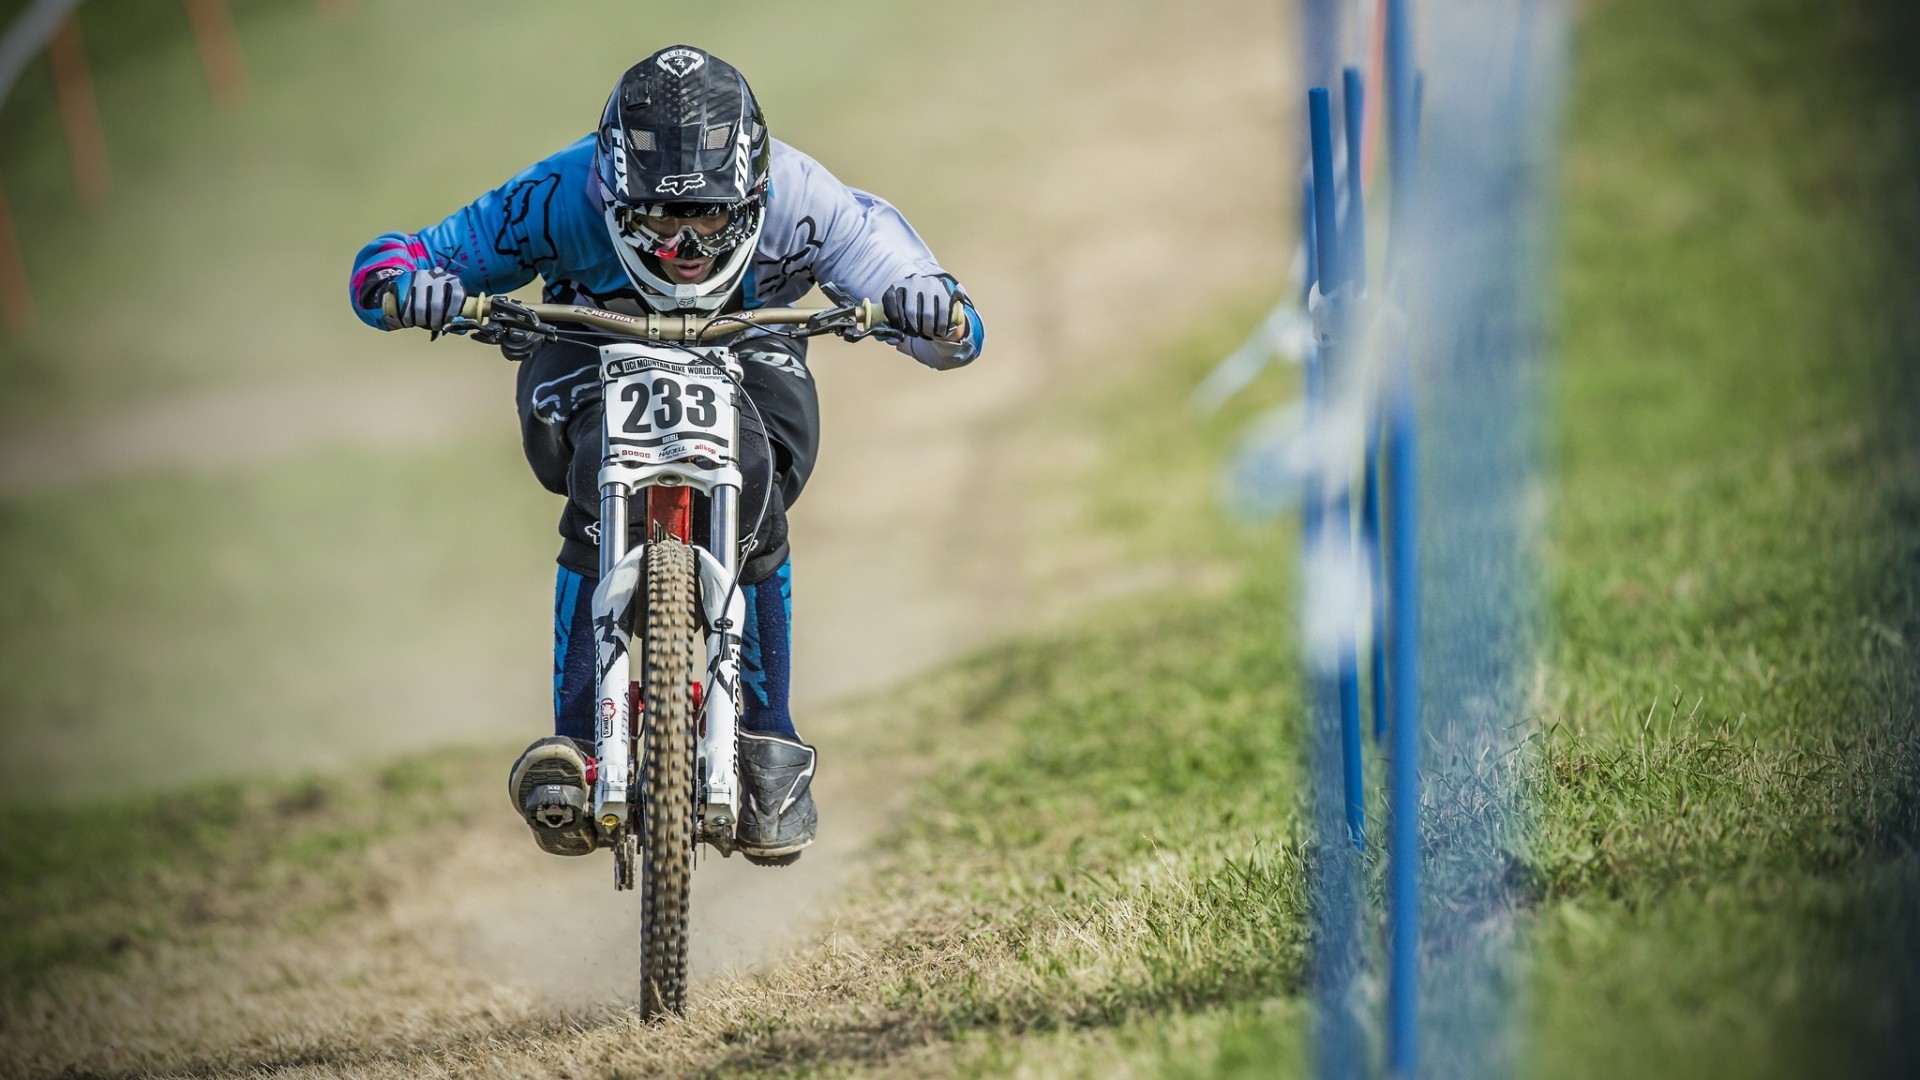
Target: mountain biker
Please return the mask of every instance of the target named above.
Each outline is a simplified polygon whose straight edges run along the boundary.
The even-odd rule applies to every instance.
[[[544,300],[638,313],[713,315],[746,308],[792,305],[816,283],[837,283],[856,297],[879,298],[902,351],[935,370],[965,365],[981,352],[985,329],[971,301],[901,215],[884,200],[844,185],[812,158],[770,137],[749,84],[731,64],[701,49],[682,45],[658,50],[620,76],[596,131],[533,165],[438,224],[414,233],[385,233],[362,248],[351,271],[351,300],[360,319],[377,328],[447,329],[469,293],[511,291],[541,276]],[[818,446],[818,402],[803,340],[749,331],[733,342],[753,407],[742,410],[742,508],[769,507],[758,527],[742,519],[741,579],[747,601],[740,750],[744,797],[736,843],[751,860],[786,862],[814,840],[817,814],[810,790],[817,753],[798,738],[789,709],[791,579],[786,516],[812,471]],[[555,602],[554,734],[531,744],[510,770],[509,795],[545,852],[584,855],[597,845],[586,786],[596,698],[591,597],[597,582],[601,393],[597,351],[584,343],[561,341],[538,345],[518,370],[517,397],[524,451],[536,477],[548,490],[565,496]],[[383,317],[382,302],[390,295],[397,314]]]

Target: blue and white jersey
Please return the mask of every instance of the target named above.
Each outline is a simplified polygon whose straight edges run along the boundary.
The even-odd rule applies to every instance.
[[[382,327],[375,288],[383,270],[410,271],[436,266],[455,273],[469,292],[508,292],[541,277],[544,298],[551,303],[578,303],[629,311],[639,310],[639,296],[623,270],[607,228],[593,170],[594,138],[590,135],[535,164],[442,221],[416,233],[385,233],[362,248],[354,263],[349,290],[357,315],[371,326]],[[753,260],[742,285],[740,307],[791,306],[817,283],[836,283],[854,296],[877,300],[885,288],[909,274],[946,273],[902,215],[884,200],[844,184],[810,156],[774,139],[765,220]],[[973,331],[966,340],[951,343],[906,337],[898,347],[924,364],[941,369],[971,362],[984,345],[984,324],[970,303],[966,304]]]

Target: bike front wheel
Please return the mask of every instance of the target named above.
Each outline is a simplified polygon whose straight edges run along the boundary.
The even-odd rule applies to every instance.
[[[697,606],[695,554],[687,544],[671,538],[650,543],[646,555],[646,604],[644,609],[643,654],[640,821],[637,835],[641,867],[641,1012],[647,1019],[684,1011],[687,979],[689,901],[694,851],[695,783],[695,715],[693,695],[697,656],[705,654]]]

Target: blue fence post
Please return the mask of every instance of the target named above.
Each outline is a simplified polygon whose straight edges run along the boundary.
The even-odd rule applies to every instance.
[[[1345,135],[1347,212],[1342,226],[1341,241],[1343,280],[1347,290],[1336,310],[1343,316],[1351,316],[1351,305],[1366,286],[1365,198],[1362,166],[1364,82],[1360,69],[1348,65],[1343,72],[1343,106]],[[1364,850],[1365,810],[1365,783],[1361,726],[1357,638],[1350,632],[1341,641],[1339,669],[1343,757],[1350,838],[1357,850]],[[1333,512],[1343,528],[1342,536],[1350,570],[1359,571],[1353,539],[1350,482],[1342,482],[1335,497]],[[1350,329],[1342,317],[1339,331],[1344,337]]]
[[[1337,365],[1343,362],[1344,343],[1334,341],[1343,335],[1344,312],[1354,283],[1353,266],[1345,231],[1338,223],[1337,201],[1338,186],[1334,179],[1331,105],[1328,91],[1322,87],[1309,90],[1309,113],[1316,200],[1316,244],[1323,273],[1320,288],[1323,303],[1329,305],[1328,320],[1333,329],[1319,347],[1320,385],[1323,389],[1335,381]],[[1364,849],[1365,794],[1358,711],[1357,642],[1350,637],[1338,646],[1332,697],[1340,733],[1345,816],[1350,843],[1358,850]],[[1351,557],[1351,498],[1345,480],[1333,480],[1334,488],[1317,492],[1323,507],[1316,512],[1314,538],[1329,537]],[[1354,223],[1359,209],[1350,203],[1347,225]],[[1310,408],[1321,396],[1309,394]]]
[[[1388,890],[1389,953],[1387,1066],[1393,1077],[1416,1077],[1419,1066],[1419,959],[1422,917],[1419,843],[1422,735],[1420,714],[1418,524],[1418,485],[1415,401],[1408,341],[1396,348],[1389,379],[1384,452],[1390,488],[1383,521],[1389,552],[1387,563],[1390,742],[1388,778],[1390,812]],[[1389,272],[1400,308],[1407,307],[1404,255],[1414,209],[1418,169],[1419,86],[1414,67],[1412,32],[1407,0],[1386,0],[1385,54],[1391,146],[1392,190]]]
[[[1392,634],[1388,779],[1390,808],[1389,863],[1389,1068],[1394,1076],[1413,1076],[1418,1068],[1419,953],[1422,915],[1419,888],[1420,757],[1422,746],[1419,703],[1419,582],[1417,556],[1418,484],[1413,388],[1404,358],[1394,375],[1385,440],[1388,475],[1394,491],[1387,503],[1386,533],[1390,550],[1387,566]]]
[[[1307,658],[1312,759],[1312,816],[1316,861],[1312,882],[1312,905],[1315,933],[1313,980],[1316,1004],[1314,1050],[1318,1076],[1333,1078],[1363,1077],[1370,1057],[1355,998],[1360,955],[1358,930],[1363,900],[1359,860],[1352,845],[1351,798],[1358,793],[1349,785],[1347,800],[1336,797],[1335,788],[1345,780],[1338,666],[1309,627]],[[1308,371],[1308,430],[1315,430],[1339,355],[1339,317],[1346,279],[1337,209],[1330,101],[1325,87],[1308,90],[1314,221],[1314,257],[1323,307],[1316,318],[1318,332]],[[1351,537],[1350,522],[1335,516],[1329,486],[1342,481],[1318,465],[1309,470],[1302,520],[1307,622],[1312,625],[1328,595],[1329,582],[1319,572],[1317,555],[1334,547],[1334,536]]]
[[[1343,72],[1343,102],[1347,175],[1348,213],[1345,223],[1345,280],[1358,289],[1365,289],[1367,276],[1364,168],[1364,107],[1365,79],[1359,68],[1349,65]]]
[[[1384,600],[1385,584],[1380,532],[1381,489],[1380,478],[1380,410],[1370,404],[1366,414],[1365,451],[1360,529],[1360,543],[1370,594],[1369,670],[1374,740],[1380,743],[1386,731],[1386,650],[1384,632]],[[1365,82],[1358,67],[1348,66],[1343,73],[1343,101],[1347,132],[1347,160],[1349,183],[1350,273],[1358,287],[1367,285],[1367,236],[1365,224],[1364,124]]]
[[[1389,209],[1388,264],[1390,273],[1400,269],[1398,256],[1404,253],[1407,237],[1415,158],[1418,151],[1416,85],[1412,51],[1412,30],[1407,0],[1387,0],[1384,52],[1388,118],[1390,203]]]
[[[1338,243],[1337,187],[1335,183],[1329,93],[1323,86],[1308,90],[1315,242],[1320,292],[1330,298],[1345,281]]]
[[[1303,199],[1301,209],[1303,248],[1305,259],[1304,285],[1300,301],[1304,307],[1308,298],[1308,292],[1319,279],[1319,270],[1317,236],[1317,201],[1316,190],[1311,174],[1305,178],[1302,187]]]
[[[1388,715],[1387,688],[1388,659],[1387,644],[1389,630],[1385,615],[1387,586],[1383,554],[1382,519],[1383,486],[1381,481],[1383,426],[1383,409],[1373,405],[1368,411],[1361,518],[1361,540],[1370,590],[1370,619],[1371,623],[1369,669],[1374,741],[1378,745],[1386,736]]]

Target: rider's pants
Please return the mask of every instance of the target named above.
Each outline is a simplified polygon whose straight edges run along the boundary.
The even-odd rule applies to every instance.
[[[791,561],[782,563],[769,577],[743,588],[747,611],[740,656],[741,726],[748,731],[796,736],[789,704],[791,641]],[[597,642],[593,630],[592,597],[598,579],[561,567],[557,571],[555,605],[554,674],[555,733],[592,743],[598,693],[595,676]]]

